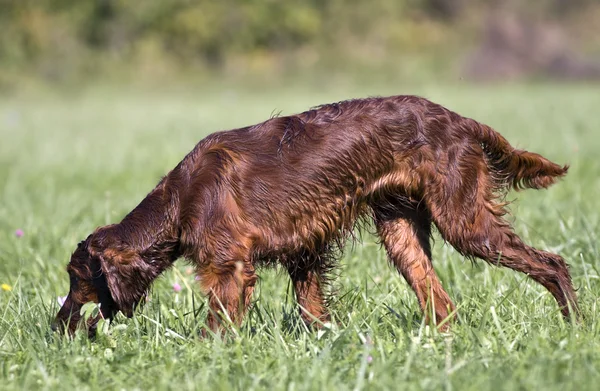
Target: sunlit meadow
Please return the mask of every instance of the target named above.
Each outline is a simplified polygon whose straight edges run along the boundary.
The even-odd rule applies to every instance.
[[[465,86],[461,85],[405,87],[390,84],[358,87],[316,84],[281,87],[197,86],[164,91],[99,88],[79,92],[32,94],[0,98],[0,389],[208,389],[212,390],[247,389],[392,389],[501,390],[505,389],[596,390],[600,381],[600,331],[597,299],[600,295],[598,246],[600,177],[600,94],[596,86]],[[50,332],[50,323],[69,287],[65,266],[76,244],[98,226],[119,221],[201,138],[214,131],[256,123],[278,113],[295,113],[314,105],[354,97],[411,93],[422,95],[490,125],[505,135],[516,146],[539,152],[557,162],[572,165],[568,177],[548,191],[511,193],[514,226],[527,243],[563,255],[569,262],[585,318],[575,325],[563,320],[551,295],[521,274],[465,260],[436,236],[433,264],[458,308],[459,320],[446,335],[438,333],[423,324],[417,301],[405,282],[387,263],[384,253],[367,232],[345,252],[333,286],[333,326],[317,332],[306,330],[299,320],[287,276],[276,270],[263,270],[252,308],[244,323],[225,340],[199,337],[206,309],[191,267],[183,259],[155,283],[144,306],[132,320],[119,316],[92,341],[79,334],[72,340]]]

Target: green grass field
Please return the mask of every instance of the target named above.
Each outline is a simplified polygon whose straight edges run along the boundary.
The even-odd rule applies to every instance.
[[[165,389],[182,390],[277,389],[300,390],[317,389],[596,390],[600,381],[600,331],[598,311],[600,263],[598,246],[600,177],[600,96],[597,86],[426,86],[410,88],[391,85],[358,87],[325,85],[277,87],[261,89],[210,86],[166,91],[131,91],[106,88],[77,93],[29,95],[0,99],[0,284],[7,284],[0,292],[0,389]],[[300,326],[287,276],[272,270],[263,270],[253,307],[240,329],[227,341],[199,338],[206,306],[187,264],[183,260],[154,284],[148,304],[131,320],[120,316],[91,343],[81,334],[72,340],[50,333],[49,324],[58,309],[57,297],[68,293],[68,278],[64,268],[74,247],[97,226],[120,221],[199,140],[211,132],[259,122],[278,112],[295,113],[317,104],[354,97],[417,93],[496,128],[518,147],[536,151],[557,162],[572,164],[568,178],[547,191],[511,193],[514,226],[527,243],[562,255],[568,260],[586,320],[573,325],[563,320],[551,295],[523,275],[467,260],[437,238],[433,262],[447,290],[459,308],[459,320],[448,334],[439,334],[423,324],[416,299],[403,279],[387,263],[384,253],[369,234],[348,249],[341,262],[332,309],[337,326],[317,333]],[[184,287],[178,294],[172,288],[174,282]]]

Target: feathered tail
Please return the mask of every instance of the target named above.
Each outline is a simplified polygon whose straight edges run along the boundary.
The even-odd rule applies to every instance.
[[[486,125],[480,124],[471,128],[474,132],[473,136],[480,142],[489,160],[495,178],[500,182],[499,184],[512,187],[517,190],[528,188],[538,189],[547,188],[567,173],[568,165],[561,166],[550,161],[539,154],[513,148],[504,137]]]

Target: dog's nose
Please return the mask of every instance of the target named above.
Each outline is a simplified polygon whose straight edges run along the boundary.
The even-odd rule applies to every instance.
[[[51,328],[53,332],[56,332],[58,330],[58,326],[57,322],[53,322],[52,324],[51,322]]]

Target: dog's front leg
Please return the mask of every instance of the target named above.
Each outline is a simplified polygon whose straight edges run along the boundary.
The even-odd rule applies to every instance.
[[[205,267],[201,267],[198,274],[203,292],[208,296],[209,311],[206,323],[207,327],[214,333],[219,333],[229,325],[239,326],[249,306],[255,285],[258,278],[252,264],[248,261],[212,262]]]

